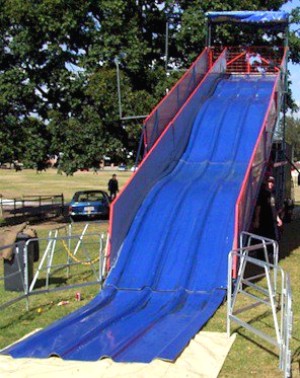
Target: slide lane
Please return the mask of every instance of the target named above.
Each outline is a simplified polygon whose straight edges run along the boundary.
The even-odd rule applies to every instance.
[[[200,109],[195,121],[188,146],[174,170],[154,186],[138,211],[121,250],[120,255],[107,280],[104,290],[89,304],[33,336],[2,352],[17,357],[47,357],[55,354],[65,359],[94,360],[108,356],[117,361],[148,362],[157,357],[170,360],[175,359],[189,341],[210,318],[222,302],[227,282],[227,256],[232,247],[234,232],[234,220],[236,200],[266,113],[276,77],[231,77],[220,82],[214,93]]]
[[[200,111],[194,124],[189,145],[173,172],[165,177],[153,188],[140,208],[125,241],[117,264],[107,280],[107,284],[122,288],[139,289],[149,286],[155,290],[175,290],[181,287],[191,290],[211,290],[217,287],[226,286],[227,270],[226,265],[227,255],[232,247],[235,202],[266,112],[275,79],[250,78],[231,78],[220,83],[215,93]],[[218,274],[213,273],[216,269],[220,269]]]

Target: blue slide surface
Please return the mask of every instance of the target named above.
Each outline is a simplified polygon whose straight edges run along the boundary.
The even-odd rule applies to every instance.
[[[226,293],[227,277],[227,256],[233,246],[235,214],[235,206],[247,168],[267,111],[276,79],[276,75],[267,77],[261,76],[236,76],[224,77],[218,84],[214,92],[200,108],[194,121],[188,145],[174,169],[154,185],[137,212],[120,252],[119,256],[106,281],[104,289],[87,305],[38,333],[1,352],[16,357],[34,357],[45,358],[51,355],[58,355],[64,359],[93,360],[108,356],[117,361],[148,362],[155,358],[174,360],[192,338],[211,317],[222,302]]]

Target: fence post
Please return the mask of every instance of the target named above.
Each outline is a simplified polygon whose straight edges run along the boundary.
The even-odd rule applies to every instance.
[[[0,198],[0,216],[2,219],[3,215],[3,197],[1,193]]]
[[[25,242],[23,245],[24,250],[23,254],[24,262],[24,293],[26,297],[26,309],[28,312],[29,308],[29,297],[28,292],[29,294],[29,273],[28,254],[28,242]]]
[[[61,197],[61,215],[64,215],[64,196],[62,192]]]

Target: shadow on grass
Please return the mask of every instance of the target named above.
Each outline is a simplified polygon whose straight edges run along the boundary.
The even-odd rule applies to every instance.
[[[251,343],[261,350],[276,358],[279,358],[279,351],[276,353],[266,346],[261,344],[263,343],[262,342],[254,340],[253,337],[245,335],[244,331],[245,332],[246,332],[244,328],[241,327],[236,330],[236,333],[240,336],[245,340]],[[299,374],[300,370],[300,347],[299,347],[292,353],[291,360],[291,371],[296,374],[296,373]],[[296,339],[298,338],[293,337],[293,340],[299,343],[300,340]],[[299,375],[295,375],[296,378]]]
[[[66,284],[68,280],[66,279],[68,278],[58,277],[51,277],[49,280],[49,285],[53,286],[54,285],[56,287],[61,286]],[[37,280],[34,286],[35,289],[45,288],[46,280],[47,279],[42,278],[41,279],[37,279]]]
[[[269,336],[276,338],[275,331],[271,317],[271,312],[272,311],[268,310],[254,317],[246,323],[251,324],[254,328],[256,323],[260,323],[263,327],[264,331],[267,328],[273,331],[273,336],[270,334]],[[242,327],[238,327],[235,332],[245,339],[251,342],[258,347],[276,357],[279,357],[279,354],[275,353],[267,347],[258,341],[254,340],[253,337],[247,335],[243,332],[248,332]],[[300,370],[300,346],[296,349],[295,349],[292,355],[292,359],[291,359],[293,364],[298,364]],[[300,339],[292,335],[291,341],[296,342],[299,346]]]
[[[256,341],[252,338],[246,335],[241,331],[245,329],[241,328],[239,328],[236,332],[237,334],[247,341],[250,342],[257,347],[273,356],[273,357],[278,358],[279,358],[279,354],[276,353],[264,345]]]
[[[300,217],[299,219],[298,215],[300,212],[300,206],[295,207],[295,213],[298,217],[290,222],[291,223],[284,224],[284,228],[281,240],[279,244],[280,257],[281,259],[287,257],[296,249],[300,246],[300,235],[299,231],[300,227]]]
[[[279,261],[289,256],[295,250],[300,246],[300,206],[296,206],[295,211],[296,219],[293,219],[290,223],[285,223],[283,227],[281,239],[279,243]],[[248,264],[246,268],[245,275],[246,278],[262,274],[264,273],[264,269],[260,267],[256,266],[252,264]],[[254,252],[251,257],[261,259]],[[252,282],[256,282],[260,280],[260,278],[257,279]],[[269,261],[272,263],[272,259]]]
[[[17,327],[21,324],[22,325],[30,323],[35,323],[37,310],[38,308],[42,308],[45,313],[46,310],[50,310],[53,309],[51,308],[56,306],[56,303],[53,301],[51,301],[45,304],[40,304],[36,306],[32,306],[29,311],[19,312],[19,311],[14,313],[10,316],[5,318],[5,323],[0,325],[0,332],[4,334],[6,330],[10,331],[11,329],[12,328]]]
[[[91,270],[87,270],[85,271],[78,272],[72,273],[72,274],[69,278],[65,277],[50,277],[49,280],[49,286],[52,286],[49,288],[49,292],[51,292],[51,288],[55,287],[65,287],[65,289],[68,289],[68,286],[80,283],[85,283],[90,281],[93,276],[93,272]],[[41,278],[36,280],[36,282],[34,286],[34,289],[46,289],[46,278]],[[95,280],[96,282],[96,278],[95,276]]]
[[[278,354],[273,351],[266,346],[250,337],[246,335],[243,331],[246,331],[241,327],[237,329],[236,333],[240,336],[245,340],[251,343],[263,351],[274,357],[279,359],[279,352]],[[300,375],[300,347],[295,350],[291,357],[291,368],[292,376],[295,377],[299,377]]]

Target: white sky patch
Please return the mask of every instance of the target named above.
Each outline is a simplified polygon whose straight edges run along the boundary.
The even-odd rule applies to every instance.
[[[70,72],[77,74],[83,72],[85,72],[85,69],[76,65],[72,63],[65,63],[65,68]]]
[[[289,63],[288,66],[288,70],[289,70],[291,75],[290,78],[292,85],[291,85],[293,96],[296,102],[300,102],[300,64],[295,64]]]
[[[43,92],[48,93],[48,89],[47,86],[43,85],[42,84],[41,89],[43,91],[38,90],[36,87],[35,92],[35,93],[38,97],[44,101],[48,101],[46,100],[48,99],[43,96]]]

